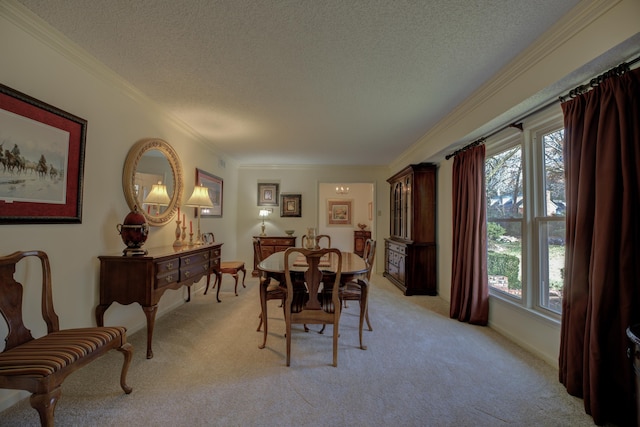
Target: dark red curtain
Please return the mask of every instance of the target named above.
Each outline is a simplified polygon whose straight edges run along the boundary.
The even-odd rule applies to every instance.
[[[561,105],[565,118],[565,145],[564,150],[567,202],[565,272],[559,365],[559,377],[569,393],[583,398],[586,412],[591,414],[596,424],[635,425],[634,376],[627,354],[626,328],[640,321],[640,301],[638,288],[640,276],[640,69],[604,80],[592,90]]]
[[[486,229],[486,213],[484,172],[485,146],[479,145],[456,155],[453,168],[453,237],[452,272],[450,317],[477,325],[486,325],[488,321],[489,303],[486,250],[487,246]]]

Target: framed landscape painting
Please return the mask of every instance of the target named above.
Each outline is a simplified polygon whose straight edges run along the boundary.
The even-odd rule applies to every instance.
[[[87,121],[8,87],[0,84],[0,224],[19,223],[82,223],[83,178]]]
[[[329,199],[328,202],[328,216],[327,225],[352,225],[352,199],[333,200]]]

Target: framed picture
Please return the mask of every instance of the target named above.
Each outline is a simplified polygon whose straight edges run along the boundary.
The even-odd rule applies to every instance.
[[[83,179],[87,121],[8,87],[0,84],[0,224],[21,223],[82,223],[82,216]]]
[[[368,202],[368,217],[369,221],[372,221],[373,219],[373,206],[372,202]]]
[[[333,200],[329,199],[328,202],[328,225],[352,225],[352,199]]]
[[[196,217],[199,213],[203,217],[223,217],[223,179],[197,168],[196,169],[196,185],[201,185],[209,189],[209,195],[213,205],[213,207],[200,208],[200,212],[196,212]]]
[[[281,208],[280,217],[301,217],[301,194],[283,194],[281,197]]]
[[[273,183],[258,183],[258,206],[278,206],[279,202],[278,200],[279,196],[279,184]]]
[[[202,234],[202,241],[206,244],[213,244],[215,241],[214,234],[210,232],[206,232]]]

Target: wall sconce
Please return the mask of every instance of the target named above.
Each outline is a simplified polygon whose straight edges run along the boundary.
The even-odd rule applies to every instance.
[[[158,181],[158,184],[153,184],[151,190],[142,203],[155,206],[155,213],[157,217],[159,214],[159,206],[168,206],[171,200],[168,194],[166,185],[161,184],[161,181]]]
[[[349,192],[349,188],[348,186],[346,187],[342,185],[336,187],[336,193],[339,194],[348,194]]]
[[[260,237],[262,237],[266,236],[265,229],[265,222],[264,224],[265,219],[270,213],[270,211],[266,209],[262,209],[259,211],[259,215],[262,219],[261,232]]]
[[[209,189],[201,185],[199,186],[195,186],[192,194],[185,204],[186,206],[195,207],[197,208],[197,235],[195,245],[201,245],[203,244],[201,231],[200,227],[201,207],[213,207],[213,204],[209,195]]]

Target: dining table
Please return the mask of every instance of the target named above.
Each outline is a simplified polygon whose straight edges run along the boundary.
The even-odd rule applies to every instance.
[[[277,280],[281,285],[286,287],[284,275],[285,271],[284,258],[285,252],[282,251],[271,254],[257,265],[258,270],[265,274],[265,280],[261,281],[260,291],[261,313],[262,319],[266,320],[267,312],[267,289],[273,279]],[[343,284],[363,276],[367,274],[367,266],[363,258],[352,252],[341,251],[342,261],[341,275],[340,279]],[[289,261],[289,270],[294,273],[304,273],[308,267],[299,262],[298,256],[290,256]],[[318,265],[322,270],[328,272],[333,272],[337,271],[337,257],[330,255],[328,260]],[[262,348],[266,345],[267,331],[266,321],[264,323],[264,342],[258,347]]]

